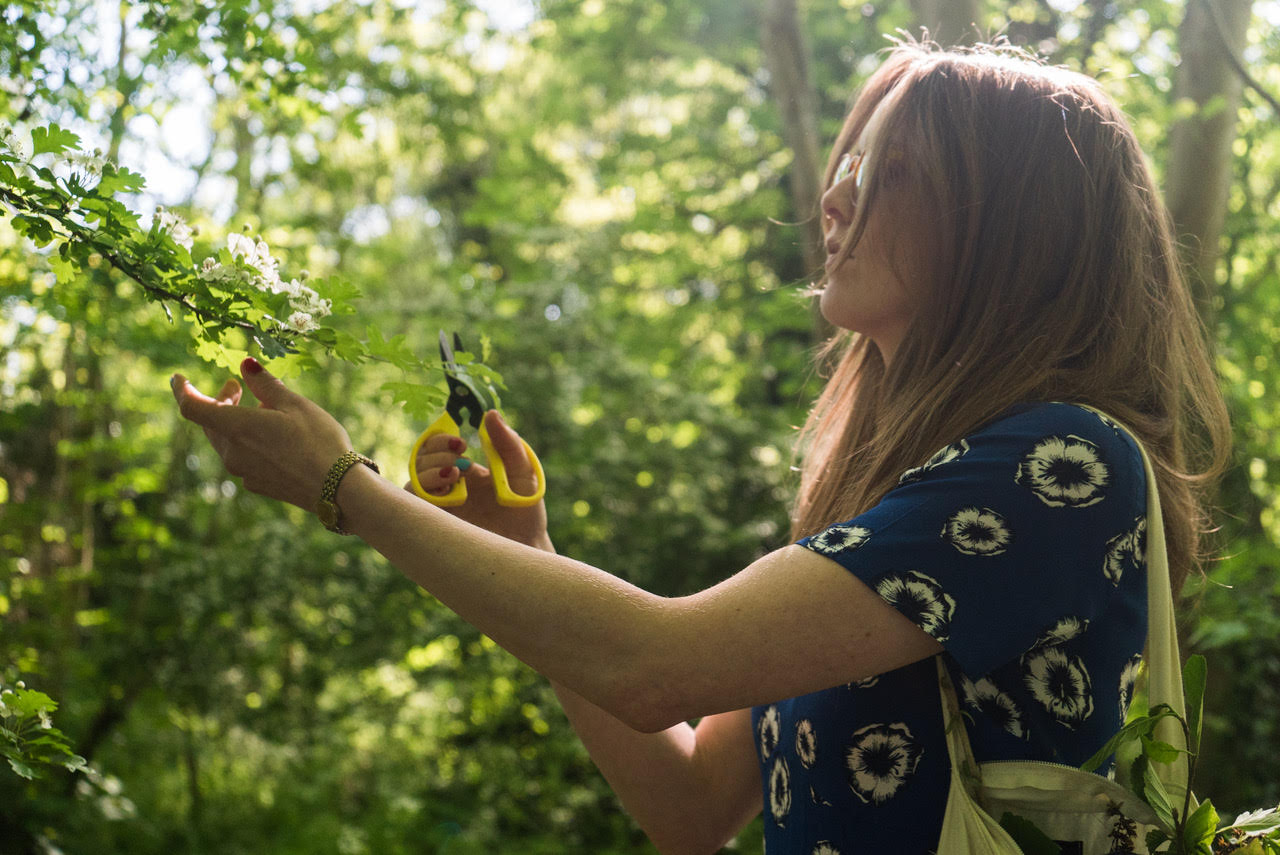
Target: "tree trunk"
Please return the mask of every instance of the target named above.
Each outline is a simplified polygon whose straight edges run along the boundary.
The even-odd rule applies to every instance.
[[[1174,94],[1176,101],[1188,100],[1195,105],[1195,113],[1174,123],[1170,135],[1170,152],[1166,178],[1166,197],[1192,278],[1192,286],[1202,318],[1211,325],[1214,317],[1213,302],[1220,237],[1225,217],[1231,176],[1231,152],[1242,83],[1232,64],[1231,56],[1239,57],[1244,47],[1253,0],[1189,0],[1178,34],[1181,60],[1175,81]]]
[[[761,42],[771,79],[770,88],[781,114],[783,136],[794,156],[788,178],[792,208],[799,231],[802,261],[807,276],[819,277],[824,266],[825,255],[819,206],[823,168],[821,162],[816,97],[809,78],[809,57],[796,0],[763,0],[761,7]],[[829,327],[814,302],[814,340],[825,340],[831,332]]]
[[[915,14],[919,25],[927,28],[932,39],[942,45],[970,44],[975,41],[978,33],[980,4],[979,0],[911,0],[911,6]]]

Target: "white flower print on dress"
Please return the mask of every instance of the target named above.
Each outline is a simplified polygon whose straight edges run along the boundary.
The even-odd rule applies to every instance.
[[[769,791],[770,811],[774,821],[779,827],[784,827],[791,808],[791,786],[789,769],[784,757],[778,757],[774,762],[770,775]]]
[[[1119,686],[1119,722],[1122,727],[1127,720],[1134,688],[1142,662],[1141,654],[1135,654],[1126,665],[1122,671]]]
[[[810,798],[812,803],[817,806],[831,807],[832,803],[819,795],[813,785],[810,785],[809,790]]]
[[[812,851],[811,855],[841,855],[840,851],[829,841],[819,841]]]
[[[1073,729],[1090,716],[1094,708],[1090,678],[1086,668],[1079,657],[1067,655],[1060,647],[1050,646],[1023,655],[1022,668],[1025,685],[1032,695],[1060,724]]]
[[[796,730],[795,745],[796,753],[802,765],[807,769],[813,767],[816,761],[817,737],[812,722],[806,718],[801,720],[797,723]]]
[[[1144,571],[1146,562],[1146,517],[1144,515],[1137,518],[1133,529],[1111,538],[1107,543],[1103,567],[1104,576],[1114,585],[1118,585],[1125,570]]]
[[[1080,636],[1088,627],[1090,620],[1076,616],[1063,616],[1053,626],[1040,635],[1031,647],[1032,650],[1048,646],[1061,644]]]
[[[942,537],[963,554],[984,556],[997,555],[1006,551],[1012,537],[1004,517],[990,509],[970,506],[956,511],[947,521],[942,531]]]
[[[886,575],[877,582],[876,591],[889,605],[893,606],[939,642],[949,639],[950,623],[955,611],[955,599],[945,592],[936,580],[925,574],[913,570]]]
[[[926,463],[921,466],[909,469],[901,475],[898,482],[900,486],[920,479],[928,471],[958,459],[968,452],[970,447],[967,440],[961,439],[960,441],[948,445],[933,454]]]
[[[855,794],[865,803],[880,804],[893,797],[915,770],[923,752],[907,726],[902,723],[868,725],[855,732],[845,754],[846,771],[849,783]]]
[[[843,551],[856,549],[864,544],[873,533],[867,528],[849,523],[841,523],[829,527],[811,538],[807,545],[815,551],[825,555],[834,555]]]
[[[1110,484],[1110,468],[1101,458],[1098,448],[1092,442],[1073,435],[1067,437],[1051,436],[1041,439],[1019,464],[1014,482],[1031,489],[1046,505],[1053,507],[1088,507],[1102,500],[1104,496],[1103,490]]]
[[[1021,710],[1009,695],[1003,692],[988,678],[981,679],[976,684],[967,677],[962,675],[962,689],[966,703],[985,715],[995,724],[1018,739],[1025,738],[1027,734],[1023,722],[1023,715]]]
[[[762,759],[767,761],[778,744],[781,733],[780,715],[776,705],[769,705],[762,714],[758,724],[759,736],[759,746]]]

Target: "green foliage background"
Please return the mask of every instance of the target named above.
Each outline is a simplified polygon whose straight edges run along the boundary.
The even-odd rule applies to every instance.
[[[543,0],[536,4],[227,1],[112,3],[25,0],[0,11],[0,120],[71,126],[149,180],[138,211],[162,201],[198,224],[197,258],[247,223],[296,267],[347,278],[366,294],[351,332],[372,324],[428,356],[440,327],[491,339],[491,364],[505,377],[504,408],[545,462],[552,535],[560,550],[668,595],[710,585],[785,541],[793,433],[817,388],[803,267],[786,186],[789,160],[767,85],[754,4],[728,0]],[[243,494],[173,408],[166,377],[179,369],[210,390],[223,375],[192,357],[193,336],[102,263],[58,284],[47,258],[0,220],[0,683],[23,681],[60,701],[55,722],[93,769],[26,780],[0,769],[0,851],[294,853],[643,851],[646,846],[576,742],[547,685],[356,543],[335,539],[300,512]],[[1275,343],[1280,339],[1280,131],[1269,107],[1247,94],[1239,114],[1233,189],[1217,289],[1220,368],[1235,416],[1239,459],[1222,490],[1224,557],[1188,596],[1185,644],[1209,657],[1206,754],[1197,784],[1224,812],[1280,801],[1280,612],[1276,609],[1280,529]],[[1170,95],[1181,3],[989,2],[986,25],[1100,79],[1128,110],[1159,169],[1177,106]],[[904,2],[802,3],[826,141],[886,34],[914,22]],[[380,389],[398,370],[333,362],[292,381],[342,419],[357,444],[397,479],[418,429]],[[1280,4],[1258,1],[1246,61],[1265,86],[1280,92]],[[735,846],[758,852],[759,829],[749,828]]]

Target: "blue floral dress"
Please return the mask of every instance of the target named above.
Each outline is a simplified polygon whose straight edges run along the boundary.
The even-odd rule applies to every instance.
[[[1038,759],[1080,766],[1120,727],[1127,710],[1146,633],[1145,529],[1146,485],[1140,453],[1130,437],[1104,418],[1075,405],[1050,403],[1017,406],[980,430],[938,451],[925,465],[902,474],[899,485],[867,512],[799,542],[845,567],[940,643],[968,718],[968,734],[977,760]],[[774,855],[910,855],[933,852],[940,832],[950,776],[934,662],[930,659],[888,673],[752,709],[752,719],[763,784],[766,851]]]

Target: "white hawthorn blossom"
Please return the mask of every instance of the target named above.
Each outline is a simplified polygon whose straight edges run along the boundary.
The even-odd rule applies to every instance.
[[[307,333],[319,329],[319,325],[313,318],[311,314],[304,312],[294,312],[288,318],[285,323],[286,328],[298,333]]]
[[[66,162],[72,172],[88,178],[100,178],[105,168],[110,162],[103,154],[100,149],[95,149],[91,152],[72,152],[66,155]]]
[[[947,521],[942,531],[942,537],[963,554],[981,556],[997,555],[1005,552],[1012,538],[1004,517],[989,508],[980,508],[970,506],[956,511]]]
[[[204,260],[198,276],[204,281],[222,285],[242,286],[273,294],[287,295],[290,313],[286,319],[278,322],[282,328],[298,333],[312,332],[319,328],[319,319],[332,313],[332,302],[319,296],[316,291],[297,279],[283,280],[279,273],[280,262],[271,253],[269,245],[260,238],[256,239],[242,233],[232,233],[227,240],[227,247],[232,257],[244,266],[227,267],[211,257]]]
[[[0,148],[7,149],[10,154],[19,160],[27,160],[25,144],[8,122],[0,122]]]
[[[168,233],[174,243],[185,248],[190,251],[193,244],[193,230],[180,215],[157,205],[156,212],[160,230]]]

